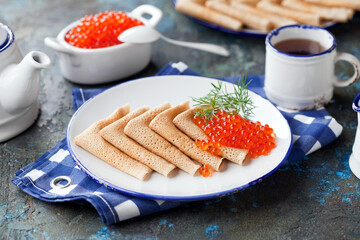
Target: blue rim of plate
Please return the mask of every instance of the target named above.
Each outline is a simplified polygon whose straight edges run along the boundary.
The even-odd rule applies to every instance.
[[[121,84],[144,79],[150,78],[152,77],[144,77],[123,82],[107,89],[97,95],[92,97],[89,99],[79,107],[70,120],[68,126],[66,136],[66,140],[68,148],[69,153],[76,164],[85,174],[98,183],[103,185],[109,189],[124,194],[141,198],[148,199],[164,200],[175,201],[193,201],[210,199],[222,197],[234,194],[239,192],[247,188],[263,181],[267,177],[277,170],[285,161],[291,152],[293,139],[292,132],[289,125],[290,135],[290,145],[284,157],[277,166],[267,173],[259,178],[248,183],[235,188],[230,189],[214,193],[192,196],[167,196],[148,194],[143,193],[134,191],[117,186],[98,177],[85,167],[77,157],[73,151],[71,146],[69,134],[72,123],[76,116],[86,104],[93,100],[94,98],[111,89],[117,87]],[[268,100],[255,93],[255,94],[272,104],[285,120],[287,122],[279,110]],[[166,77],[166,75],[161,76],[155,76],[158,77]],[[188,76],[186,75],[180,75],[183,76]],[[199,77],[197,76],[191,76],[194,77]]]
[[[245,28],[240,31],[235,31],[218,25],[201,20],[193,17],[186,14],[183,15],[187,16],[190,19],[202,25],[212,29],[226,33],[227,33],[240,36],[259,37],[266,37],[268,33],[261,32],[257,30],[246,28]],[[339,24],[338,22],[330,21],[321,26],[321,27],[325,29],[329,29]],[[172,0],[173,4],[175,5],[178,0]]]

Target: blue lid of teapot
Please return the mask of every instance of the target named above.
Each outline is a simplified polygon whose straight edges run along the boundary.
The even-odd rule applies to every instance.
[[[10,41],[13,37],[9,34],[12,34],[12,32],[9,28],[9,27],[1,23],[0,24],[0,52],[8,45]]]

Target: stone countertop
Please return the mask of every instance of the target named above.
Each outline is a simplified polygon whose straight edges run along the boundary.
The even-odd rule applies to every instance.
[[[360,181],[351,172],[348,165],[357,125],[356,113],[351,108],[352,101],[360,91],[360,81],[344,89],[335,89],[334,99],[326,108],[344,128],[343,133],[337,140],[297,162],[281,168],[262,182],[234,195],[217,199],[193,202],[164,212],[126,221],[110,226],[104,225],[94,208],[90,204],[80,205],[72,203],[47,203],[34,198],[23,192],[10,182],[16,171],[32,162],[65,137],[68,123],[73,113],[71,95],[71,88],[81,86],[69,82],[62,77],[55,52],[44,45],[44,37],[54,37],[63,27],[85,15],[108,10],[121,10],[130,11],[137,6],[146,3],[155,5],[163,10],[164,15],[157,28],[166,36],[180,40],[209,42],[223,45],[230,50],[231,56],[227,58],[176,46],[160,41],[153,44],[151,63],[141,72],[127,79],[96,87],[108,87],[130,79],[153,75],[170,61],[183,61],[200,74],[209,77],[240,75],[246,73],[250,75],[264,74],[265,46],[263,37],[236,36],[213,30],[196,23],[174,10],[172,0],[145,1],[137,0],[47,1],[43,0],[15,1],[0,0],[0,21],[10,26],[15,33],[18,45],[24,54],[32,50],[40,50],[49,55],[53,62],[52,69],[41,72],[41,88],[39,98],[41,105],[41,114],[35,123],[22,134],[0,145],[0,239],[327,239],[360,239]],[[338,42],[338,50],[351,53],[360,59],[360,17],[358,13],[350,23],[336,25],[331,30]],[[340,63],[336,69],[343,76],[351,75],[352,69],[348,64]]]

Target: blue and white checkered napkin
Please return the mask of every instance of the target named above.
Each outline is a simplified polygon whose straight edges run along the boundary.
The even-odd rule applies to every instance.
[[[142,199],[122,194],[111,190],[93,180],[84,173],[76,166],[67,149],[66,140],[64,139],[34,162],[16,172],[16,177],[11,181],[25,192],[39,199],[50,202],[79,201],[87,201],[93,205],[98,212],[105,224],[111,224],[128,219],[153,213],[169,209],[181,205],[181,202]],[[325,109],[298,112],[281,109],[282,113],[288,121],[292,131],[294,141],[291,153],[288,158],[288,162],[297,160],[329,143],[337,138],[342,133],[342,127],[329,115]],[[161,70],[157,75],[198,75],[182,62],[170,63]],[[94,96],[102,91],[102,89],[73,89],[73,104],[76,111],[86,100]],[[264,76],[249,76],[247,80],[252,80],[248,88],[264,97],[265,96],[263,88]],[[59,176],[70,178],[69,186],[63,188],[59,188],[51,184]],[[221,79],[230,82],[234,82],[240,78],[239,77],[231,77]]]

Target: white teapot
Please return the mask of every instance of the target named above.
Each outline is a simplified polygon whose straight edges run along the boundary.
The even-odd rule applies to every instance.
[[[15,41],[14,34],[9,27],[1,23],[0,24],[0,142],[5,141],[17,135],[27,129],[37,118],[39,111],[39,103],[38,101],[40,70],[45,68],[49,68],[51,64],[50,58],[44,53],[37,51],[31,51],[23,58],[19,50]]]

